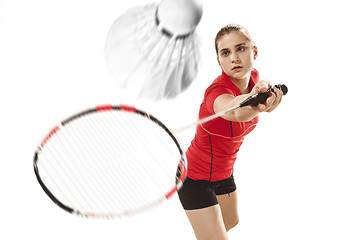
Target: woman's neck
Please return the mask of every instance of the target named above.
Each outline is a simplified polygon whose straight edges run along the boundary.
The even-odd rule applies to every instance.
[[[250,92],[249,85],[250,75],[249,77],[245,77],[241,79],[231,78],[230,76],[231,81],[238,87],[242,94],[246,94]]]

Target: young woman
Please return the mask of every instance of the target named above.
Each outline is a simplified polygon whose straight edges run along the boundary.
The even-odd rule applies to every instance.
[[[258,121],[259,112],[271,112],[280,104],[282,97],[281,90],[274,88],[266,102],[255,107],[244,107],[227,114],[222,117],[198,126],[193,140],[186,153],[188,161],[188,176],[178,194],[198,240],[218,240],[227,239],[227,231],[236,226],[239,220],[237,208],[237,196],[236,187],[233,176],[233,168],[237,153],[245,136],[254,129]],[[205,92],[203,101],[200,107],[199,118],[205,117],[237,105],[251,95],[267,91],[271,86],[269,82],[259,80],[258,70],[253,69],[253,63],[257,56],[258,51],[247,30],[239,25],[227,25],[219,31],[215,39],[215,45],[218,63],[222,70],[222,74],[209,86]]]

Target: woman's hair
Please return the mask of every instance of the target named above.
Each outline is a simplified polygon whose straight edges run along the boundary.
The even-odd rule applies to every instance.
[[[244,27],[238,24],[229,24],[220,29],[215,38],[215,44],[216,54],[218,54],[218,43],[219,41],[223,36],[228,34],[234,31],[238,31],[242,32],[244,36],[248,39],[252,46],[252,47],[257,45],[255,43],[252,39],[247,29]]]

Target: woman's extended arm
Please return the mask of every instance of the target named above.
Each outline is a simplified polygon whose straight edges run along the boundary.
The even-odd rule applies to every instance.
[[[275,87],[274,92],[270,91],[270,95],[264,104],[260,104],[254,107],[249,106],[243,107],[228,113],[221,117],[229,121],[244,122],[252,120],[255,117],[261,112],[270,112],[274,110],[280,103],[282,98],[282,91]],[[260,93],[265,92],[271,87],[271,83],[264,81],[259,81],[253,88],[249,94],[245,94],[235,97],[229,94],[224,94],[217,97],[214,102],[214,112],[217,113],[238,105],[247,98],[252,95]]]

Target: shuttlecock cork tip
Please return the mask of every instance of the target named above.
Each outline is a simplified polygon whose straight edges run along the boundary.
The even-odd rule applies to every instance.
[[[199,0],[162,0],[159,5],[157,11],[157,16],[159,20],[159,26],[164,29],[171,32],[176,36],[186,35],[192,33],[195,29],[199,23],[201,19],[203,10],[202,2]]]

